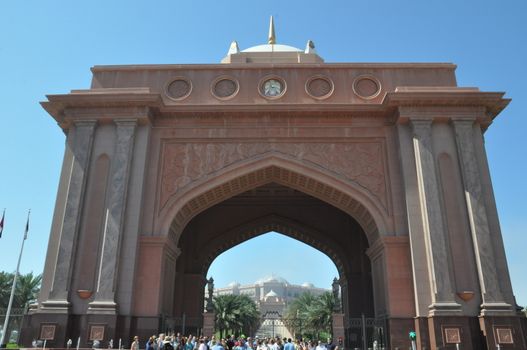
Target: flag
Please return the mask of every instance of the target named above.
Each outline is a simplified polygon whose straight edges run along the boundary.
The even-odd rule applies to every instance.
[[[27,236],[29,228],[29,213],[28,211],[28,216],[26,225],[25,230],[24,236],[24,240],[27,239]]]
[[[1,238],[3,230],[4,224],[5,208],[2,216],[2,219],[0,221],[0,238]]]

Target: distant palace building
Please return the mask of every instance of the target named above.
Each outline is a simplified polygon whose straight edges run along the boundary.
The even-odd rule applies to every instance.
[[[277,312],[282,316],[289,303],[304,293],[308,292],[316,296],[332,290],[316,287],[311,283],[304,283],[301,285],[291,284],[282,277],[271,275],[257,280],[254,284],[242,285],[237,282],[232,282],[226,287],[214,289],[214,296],[231,294],[236,295],[246,295],[255,301],[262,314],[270,312]]]

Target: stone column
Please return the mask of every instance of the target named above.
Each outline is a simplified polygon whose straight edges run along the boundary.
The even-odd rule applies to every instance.
[[[413,132],[413,140],[420,205],[421,215],[429,265],[432,291],[432,303],[429,307],[429,315],[453,315],[461,312],[461,306],[455,302],[454,290],[451,279],[449,264],[447,239],[443,219],[435,162],[432,146],[432,119],[410,119]]]
[[[477,157],[474,144],[474,136],[473,131],[474,123],[474,119],[453,119],[452,123],[454,127],[459,158],[462,174],[465,197],[476,261],[480,286],[482,294],[482,315],[494,311],[512,311],[512,307],[504,301],[495,264],[495,256],[493,248],[493,244],[484,200],[481,182],[481,176],[477,161]]]
[[[134,119],[128,119],[124,120],[116,120],[116,135],[115,150],[111,160],[111,172],[109,184],[109,195],[107,201],[107,205],[103,236],[101,259],[99,263],[99,270],[94,300],[89,305],[88,313],[116,313],[115,290],[116,279],[118,275],[118,267],[120,240],[123,229],[123,221],[125,210],[125,206],[130,165],[133,152],[135,129],[138,122]]]
[[[96,126],[96,120],[81,120],[74,122],[75,127],[73,137],[69,142],[73,155],[73,160],[70,171],[68,191],[66,198],[66,202],[62,221],[59,246],[48,300],[42,303],[42,308],[55,312],[63,312],[67,313],[69,308],[68,293],[73,263],[72,258],[74,254],[81,213],[87,174],[91,155],[94,131]]]

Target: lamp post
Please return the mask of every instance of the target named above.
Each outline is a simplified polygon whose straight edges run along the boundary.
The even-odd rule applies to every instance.
[[[412,350],[416,350],[416,335],[415,331],[410,331],[409,333],[409,337],[411,341],[412,346]]]

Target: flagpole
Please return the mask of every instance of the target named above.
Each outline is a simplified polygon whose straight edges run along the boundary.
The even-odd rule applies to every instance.
[[[12,305],[15,293],[18,274],[22,255],[25,241],[26,240],[29,227],[29,222],[30,210],[28,210],[27,222],[26,225],[22,243],[18,259],[16,271],[15,275],[14,275],[12,288],[9,302],[4,323],[1,337],[0,342],[0,347],[4,347],[4,341],[8,330],[8,326],[10,315]]]

